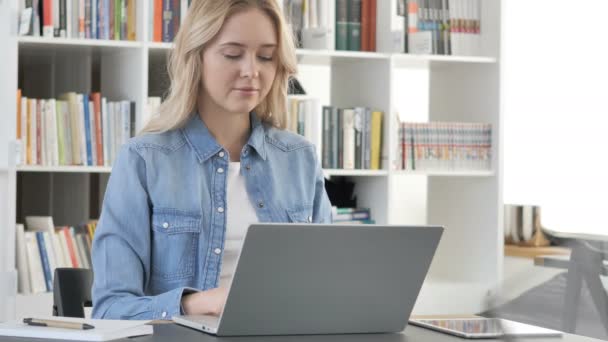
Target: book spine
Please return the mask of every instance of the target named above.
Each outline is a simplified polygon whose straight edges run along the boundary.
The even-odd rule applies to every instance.
[[[363,169],[371,169],[371,127],[372,123],[371,122],[371,118],[372,114],[371,109],[367,108],[365,110],[365,119],[363,127],[364,127],[363,162]]]
[[[78,38],[82,39],[86,38],[86,0],[79,0],[78,5],[78,34],[79,32]]]
[[[127,39],[130,41],[136,41],[137,37],[136,36],[136,1],[134,0],[126,0],[128,1],[127,6]]]
[[[48,114],[50,118],[49,122],[50,122],[51,149],[51,156],[50,156],[53,166],[59,166],[59,137],[57,127],[57,107],[55,98],[49,101],[49,112]]]
[[[170,0],[173,2],[172,5],[172,10],[173,14],[171,19],[172,23],[172,29],[173,35],[170,41],[174,41],[175,37],[179,31],[180,26],[181,22],[181,0]]]
[[[69,254],[71,263],[72,263],[72,267],[77,268],[79,267],[78,261],[76,256],[76,252],[77,252],[69,230],[66,226],[61,231],[64,235],[68,249]]]
[[[172,0],[163,0],[163,42],[172,42],[173,38],[173,30],[172,19],[173,15]]]
[[[121,0],[121,15],[120,19],[121,25],[120,30],[121,28],[121,39],[123,40],[127,40],[128,38],[127,33],[128,35],[128,30],[127,23],[128,25],[127,16],[127,0]]]
[[[382,112],[376,111],[372,111],[372,119],[371,142],[371,157],[370,155],[371,163],[370,168],[375,170],[379,170],[381,166],[380,164],[381,156],[382,127]]]
[[[66,7],[66,1],[68,0],[59,0],[59,25],[58,36],[66,39],[68,30],[67,29],[67,23],[68,19],[67,15],[68,15]]]
[[[43,37],[54,37],[53,10],[53,0],[42,0],[42,21]]]
[[[89,115],[89,126],[88,126],[91,138],[91,154],[92,166],[98,166],[97,161],[97,136],[95,110],[93,101],[89,100],[89,96],[85,98],[86,105],[88,105]]]
[[[363,126],[362,128],[363,120],[363,108],[359,107],[354,109],[354,119],[353,123],[354,133],[354,169],[362,169],[362,154]]]
[[[348,3],[348,21],[347,28],[348,50],[353,51],[361,51],[361,0],[350,0]]]
[[[46,248],[44,241],[43,232],[36,232],[36,238],[38,245],[41,261],[42,269],[44,274],[46,290],[48,291],[52,291],[52,278],[51,273],[48,256]]]
[[[95,142],[96,146],[97,166],[104,166],[103,149],[102,121],[101,107],[102,103],[101,102],[101,93],[93,93],[91,96],[94,106],[94,111],[96,138]]]
[[[361,51],[370,51],[370,34],[369,30],[370,30],[371,9],[370,4],[371,6],[371,0],[361,0],[361,28],[360,32],[361,42],[360,40]]]
[[[322,125],[323,132],[322,141],[322,168],[331,168],[331,152],[332,148],[331,131],[331,118],[332,108],[328,106],[323,106],[322,111],[323,124]]]
[[[130,133],[129,137],[135,137],[136,133],[136,104],[134,101],[130,101],[132,102],[129,102],[129,108],[130,128]]]
[[[334,107],[331,107],[330,127],[331,149],[330,151],[331,155],[331,161],[330,168],[335,169],[339,168],[339,163],[338,154],[339,146],[338,142],[339,138],[339,118],[338,109]]]
[[[154,14],[153,18],[154,22],[153,35],[153,42],[159,42],[163,41],[163,0],[154,0]]]
[[[376,50],[376,42],[377,20],[377,0],[370,0],[370,18],[369,23],[370,27],[369,32],[369,51],[375,52]]]
[[[30,280],[28,276],[27,250],[26,246],[24,224],[16,224],[16,259],[18,279],[18,292],[23,294],[27,294],[31,293],[31,287]]]
[[[93,165],[92,158],[92,147],[91,142],[92,144],[91,135],[91,117],[89,111],[89,103],[87,95],[83,96],[83,100],[82,104],[84,112],[84,129],[86,145],[86,165],[91,166]]]
[[[42,118],[43,104],[43,100],[37,100],[36,111],[36,142],[35,146],[36,152],[35,154],[36,156],[35,160],[37,165],[43,165],[42,162]]]
[[[122,125],[122,142],[123,144],[127,142],[130,137],[131,131],[131,126],[130,107],[130,103],[127,101],[123,101],[119,104],[121,104]]]
[[[46,292],[47,288],[42,263],[36,232],[31,232],[27,231],[24,233],[25,239],[27,260],[28,264],[29,276],[31,287],[31,291],[34,293]]]
[[[355,144],[356,140],[355,125],[355,113],[353,109],[344,109],[343,112],[343,168],[346,169],[351,170],[355,168]]]
[[[336,12],[335,29],[336,35],[335,50],[348,50],[348,6],[349,8],[348,0],[336,0]]]
[[[114,40],[121,40],[121,18],[122,14],[121,13],[122,9],[121,0],[113,0],[114,2]]]

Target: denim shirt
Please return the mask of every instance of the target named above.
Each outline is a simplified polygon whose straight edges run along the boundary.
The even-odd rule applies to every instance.
[[[130,139],[121,149],[116,159],[106,191],[100,219],[94,237],[92,255],[94,278],[92,293],[94,318],[121,319],[168,319],[181,313],[181,295],[195,291],[211,289],[218,286],[226,226],[226,215],[238,215],[239,208],[226,208],[226,173],[230,160],[228,151],[218,144],[198,115],[194,114],[184,127],[163,133],[149,134]],[[331,219],[331,206],[324,188],[324,179],[314,146],[299,135],[267,126],[251,113],[251,133],[247,144],[243,147],[240,158],[248,196],[260,222],[302,222],[329,223]]]

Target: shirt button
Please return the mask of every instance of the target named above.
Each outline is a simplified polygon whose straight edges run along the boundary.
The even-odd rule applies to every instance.
[[[216,248],[214,251],[214,253],[218,255],[221,254],[221,249],[220,248]]]
[[[222,150],[219,154],[219,157],[222,158],[226,155],[225,154]]]
[[[218,207],[217,210],[218,212],[223,213],[224,212],[224,208],[222,207]]]
[[[164,310],[161,314],[161,317],[164,318],[167,316],[167,312],[165,311]]]
[[[259,202],[258,205],[259,208],[263,208],[264,207],[264,203],[263,202]]]
[[[251,166],[250,165],[246,165],[246,170],[248,170],[248,172],[251,168]]]
[[[309,223],[312,222],[312,216],[308,216],[308,221]]]
[[[169,223],[168,222],[164,222],[162,226],[162,227],[166,229],[169,228]]]
[[[223,174],[224,170],[223,168],[219,168],[218,167],[217,172],[221,174],[222,172]]]

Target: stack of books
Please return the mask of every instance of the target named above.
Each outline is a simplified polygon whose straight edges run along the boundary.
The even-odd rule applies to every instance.
[[[335,46],[335,50],[362,51],[376,51],[376,22],[377,0],[336,0],[336,10],[335,33],[336,31]]]
[[[133,41],[137,40],[136,28],[137,22],[136,7],[138,3],[134,0],[17,0],[19,4],[19,34],[23,36],[42,36],[48,38],[56,37],[67,38],[118,40],[126,40]]]
[[[48,216],[29,216],[25,218],[27,230],[23,224],[16,224],[16,258],[18,274],[18,291],[23,294],[53,291],[53,278],[55,268],[71,267],[78,268],[91,268],[91,250],[94,233],[97,225],[97,221],[93,221],[74,227],[63,226],[55,228],[52,218]]]
[[[152,18],[149,22],[148,32],[150,33],[149,40],[155,42],[173,42],[179,30],[181,23],[184,19],[191,2],[191,0],[152,0],[149,5],[149,18]]]
[[[371,216],[371,212],[369,208],[339,208],[332,205],[332,222],[335,224],[375,224],[375,222]]]
[[[405,53],[424,54],[457,55],[480,55],[481,25],[481,0],[398,0],[398,12],[403,19],[405,28],[404,32],[405,40]]]
[[[340,109],[332,106],[324,106],[322,117],[322,167],[329,169],[366,169],[377,170],[381,169],[383,112],[362,107]]]
[[[318,100],[304,95],[290,95],[288,98],[288,109],[286,127],[288,130],[306,137],[310,142],[314,141],[314,123],[318,121]]]
[[[312,49],[324,49],[333,50],[334,44],[330,34],[333,23],[330,2],[335,0],[279,0],[279,3],[283,8],[284,15],[288,24],[292,30],[297,48]]]
[[[16,135],[20,152],[18,156],[22,165],[58,166],[73,165],[96,166],[111,166],[122,144],[135,135],[136,126],[135,102],[129,101],[109,102],[97,92],[89,94],[79,94],[72,92],[61,95],[59,99],[36,99],[22,96],[20,89],[17,93],[17,120]]]
[[[399,124],[397,169],[408,170],[441,171],[488,171],[492,169],[492,128],[491,124],[475,123],[454,123],[450,122],[412,123],[403,122]]]

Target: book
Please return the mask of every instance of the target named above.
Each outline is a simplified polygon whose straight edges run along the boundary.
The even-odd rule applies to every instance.
[[[28,265],[27,267],[28,271],[28,278],[30,279],[31,293],[37,293],[45,292],[47,291],[42,263],[36,235],[36,232],[25,231],[24,234],[26,250],[26,254]]]
[[[352,51],[361,51],[361,0],[349,0],[348,7],[347,35],[347,50]]]
[[[348,6],[349,8],[348,0],[336,0],[336,6],[335,33],[336,31],[335,40],[335,50],[348,50]]]
[[[0,336],[53,339],[66,340],[91,341],[106,341],[144,335],[152,335],[154,329],[152,325],[147,325],[151,321],[131,320],[110,320],[90,319],[66,317],[36,317],[39,319],[44,319],[69,322],[84,323],[94,326],[93,329],[82,330],[35,326],[28,325],[20,321],[11,321],[0,323]]]
[[[18,275],[18,292],[21,293],[27,294],[31,293],[31,289],[30,280],[28,272],[28,268],[27,251],[26,246],[24,224],[16,224],[16,260]]]

